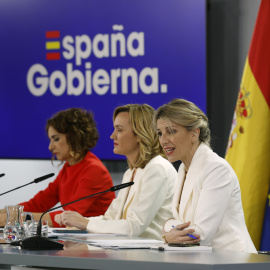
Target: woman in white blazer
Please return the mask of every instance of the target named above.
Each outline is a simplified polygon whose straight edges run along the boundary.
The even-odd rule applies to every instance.
[[[111,138],[114,142],[114,153],[126,156],[128,161],[129,169],[125,172],[122,183],[133,181],[135,183],[129,188],[120,190],[118,196],[113,201],[104,215],[90,218],[84,218],[76,212],[66,211],[55,217],[55,221],[61,225],[82,229],[86,229],[92,233],[111,233],[122,234],[132,236],[139,236],[149,238],[160,239],[164,222],[172,215],[171,204],[172,199],[177,180],[177,172],[170,162],[162,156],[165,156],[162,147],[160,146],[156,132],[152,125],[153,116],[155,111],[151,106],[147,105],[130,104],[116,108],[113,115],[114,129]]]
[[[164,105],[157,109],[154,120],[161,145],[165,151],[169,161],[173,162],[178,160],[182,161],[178,174],[178,182],[173,199],[172,206],[173,217],[166,222],[163,229],[163,238],[166,242],[179,243],[194,243],[199,242],[203,245],[209,245],[217,249],[229,250],[256,253],[256,250],[248,232],[245,222],[241,199],[240,187],[236,174],[227,162],[212,151],[210,147],[210,132],[206,115],[193,103],[182,99],[176,99]]]

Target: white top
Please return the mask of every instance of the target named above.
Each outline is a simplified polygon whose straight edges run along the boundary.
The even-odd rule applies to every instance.
[[[105,216],[91,217],[89,218],[89,222],[87,226],[87,230],[92,233],[111,233],[122,234],[132,236],[138,236],[146,238],[160,239],[162,228],[165,222],[172,214],[171,204],[177,180],[177,172],[171,163],[167,160],[160,156],[156,156],[142,169],[138,168],[134,177],[135,187],[129,190],[128,188],[120,190],[116,199],[115,198],[104,215]],[[124,175],[122,183],[130,182],[132,176],[133,170],[128,169]],[[124,205],[128,206],[126,215],[126,219],[121,219],[125,209]]]
[[[190,221],[191,223],[190,228],[194,229],[196,233],[200,235],[201,245],[210,245],[214,248],[221,249],[257,253],[246,226],[243,212],[239,182],[235,173],[227,161],[217,155],[205,144],[201,143],[194,155],[185,179],[185,167],[182,162],[178,174],[178,181],[172,204],[173,219],[168,220],[164,227],[166,233],[174,226]],[[183,191],[181,192],[183,186]]]

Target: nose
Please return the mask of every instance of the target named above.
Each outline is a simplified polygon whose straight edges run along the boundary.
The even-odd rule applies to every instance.
[[[53,150],[53,143],[54,142],[50,141],[49,146],[48,148],[50,149],[48,150],[52,152]]]
[[[163,147],[167,142],[168,144],[168,139],[166,135],[165,134],[161,134],[159,137],[159,141],[161,146]]]
[[[110,139],[114,140],[116,138],[115,135],[115,129],[111,135],[110,134]]]

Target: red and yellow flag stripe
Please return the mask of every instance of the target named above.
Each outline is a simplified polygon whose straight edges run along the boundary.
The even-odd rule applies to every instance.
[[[253,241],[257,249],[259,248],[265,207],[268,193],[270,176],[270,33],[270,0],[262,0],[259,11],[251,43],[245,66],[240,88],[231,131],[226,156],[227,161],[231,164],[237,175],[240,183],[244,213],[247,226]]]

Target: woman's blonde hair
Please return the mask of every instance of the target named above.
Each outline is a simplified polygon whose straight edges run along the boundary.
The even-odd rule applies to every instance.
[[[193,103],[189,101],[182,99],[175,99],[168,103],[162,106],[157,109],[155,114],[153,123],[156,129],[156,124],[158,119],[163,119],[169,122],[173,122],[185,128],[189,131],[199,128],[200,130],[199,140],[207,144],[210,148],[210,132],[208,120],[207,116]]]
[[[129,119],[131,128],[134,133],[139,139],[139,147],[140,145],[139,154],[137,160],[134,166],[128,161],[128,164],[131,169],[136,168],[144,168],[149,161],[153,158],[158,155],[165,157],[165,153],[159,143],[159,140],[156,132],[152,125],[153,118],[155,111],[152,107],[146,104],[129,104],[117,107],[114,112],[113,117],[113,122],[117,115],[122,112],[129,112]]]

